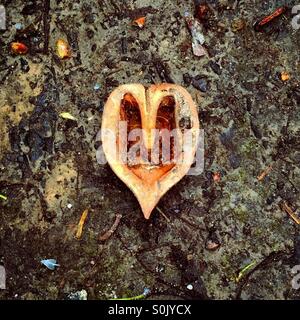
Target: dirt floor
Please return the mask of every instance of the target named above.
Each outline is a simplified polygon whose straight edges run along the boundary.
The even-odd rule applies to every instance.
[[[0,261],[7,273],[6,290],[0,290],[0,299],[68,299],[81,297],[78,291],[85,290],[89,299],[103,299],[138,296],[147,288],[151,289],[151,299],[300,299],[300,292],[293,289],[291,268],[300,263],[300,239],[299,226],[291,216],[299,214],[300,150],[299,112],[300,98],[299,73],[300,30],[292,29],[292,7],[300,1],[210,0],[208,17],[202,22],[209,57],[194,57],[191,47],[191,37],[184,18],[185,11],[195,12],[194,1],[164,0],[93,0],[85,1],[57,0],[45,1],[3,0],[7,15],[7,29],[0,32],[0,192],[7,200],[0,198]],[[113,173],[108,165],[99,165],[96,160],[97,134],[100,129],[104,103],[113,89],[123,83],[141,83],[147,85],[161,82],[172,82],[186,87],[199,107],[200,126],[205,130],[205,170],[200,176],[186,176],[163,197],[158,206],[165,216],[155,209],[149,221],[144,219],[138,203],[132,193]],[[283,5],[289,6],[287,12],[260,32],[254,32],[253,23]],[[72,59],[60,60],[55,51],[55,43],[60,37],[71,43]],[[17,40],[27,44],[29,52],[23,56],[11,54],[10,43]],[[117,214],[122,214],[121,222],[109,240],[102,241],[98,238],[113,225]],[[74,237],[82,212],[89,209],[81,240]],[[56,259],[61,266],[52,271],[40,263],[41,259]],[[142,30],[132,24],[132,20],[146,15],[146,24]],[[58,115],[69,111],[78,121],[64,119]],[[289,73],[289,80],[282,81],[281,72]]]

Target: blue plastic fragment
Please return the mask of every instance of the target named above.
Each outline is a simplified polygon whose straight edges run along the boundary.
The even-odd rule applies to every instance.
[[[47,267],[47,268],[51,270],[55,270],[56,267],[60,266],[55,259],[44,259],[46,260],[41,260],[41,263]]]
[[[16,30],[22,30],[23,28],[23,27],[22,23],[16,23],[15,26]]]
[[[100,84],[98,83],[97,82],[94,86],[94,90],[97,91],[101,88]]]
[[[149,288],[145,288],[143,294],[145,297],[149,296],[151,294],[151,290]]]

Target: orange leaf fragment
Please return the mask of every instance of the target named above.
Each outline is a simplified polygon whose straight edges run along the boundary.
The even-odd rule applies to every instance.
[[[62,59],[67,59],[71,57],[72,55],[71,49],[67,41],[66,41],[62,39],[58,39],[56,43],[56,51],[58,56]]]
[[[140,17],[136,19],[133,21],[133,24],[137,26],[141,29],[144,27],[146,21],[146,17]]]
[[[290,76],[287,72],[283,71],[282,73],[281,71],[281,80],[284,81],[284,82],[289,80],[290,78]]]
[[[29,50],[27,46],[24,44],[20,42],[12,42],[11,45],[11,50],[14,54],[23,55],[21,54],[26,54],[28,51]]]
[[[219,182],[221,180],[221,176],[220,172],[216,172],[213,174],[213,178],[214,182]]]

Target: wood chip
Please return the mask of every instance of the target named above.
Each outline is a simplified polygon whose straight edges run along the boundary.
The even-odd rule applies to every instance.
[[[78,240],[79,239],[82,237],[83,227],[87,217],[88,213],[88,209],[86,209],[82,214],[79,222],[77,227],[77,231],[75,236]]]

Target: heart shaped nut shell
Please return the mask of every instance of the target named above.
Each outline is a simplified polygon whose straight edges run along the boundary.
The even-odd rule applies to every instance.
[[[151,213],[163,195],[187,174],[193,162],[198,145],[199,129],[199,122],[197,109],[189,93],[179,85],[169,84],[152,85],[147,91],[142,84],[129,84],[120,86],[111,93],[105,105],[102,121],[102,144],[104,153],[109,164],[115,173],[132,191],[139,202],[145,218],[149,219]]]

